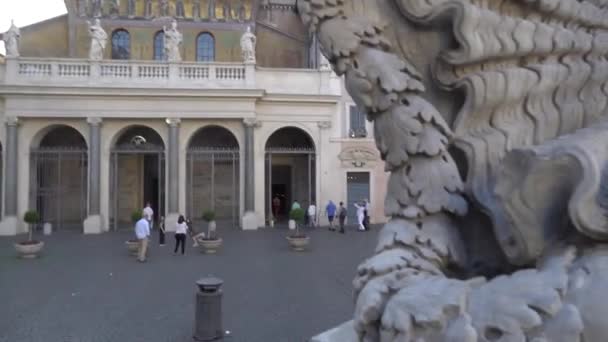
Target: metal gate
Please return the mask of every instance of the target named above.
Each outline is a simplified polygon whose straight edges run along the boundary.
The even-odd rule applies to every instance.
[[[187,206],[187,215],[195,221],[200,221],[205,210],[211,210],[215,212],[218,223],[230,224],[236,227],[239,223],[240,208],[239,193],[239,148],[218,148],[190,147],[187,152],[187,182],[186,193],[188,201]]]
[[[31,149],[30,196],[30,208],[35,208],[40,215],[42,223],[51,223],[54,230],[63,229],[81,229],[87,214],[87,150],[80,148],[52,147]]]
[[[110,224],[113,230],[134,228],[130,217],[134,211],[141,211],[147,201],[152,202],[152,207],[155,213],[155,220],[166,215],[165,210],[165,155],[164,148],[152,145],[134,145],[130,146],[122,146],[112,149],[110,163]],[[136,170],[129,175],[129,167]]]
[[[347,172],[347,209],[348,217],[347,215],[348,224],[352,225],[357,224],[356,208],[354,206],[355,203],[359,203],[364,200],[370,198],[370,174],[367,172]],[[371,213],[367,214],[371,216]]]

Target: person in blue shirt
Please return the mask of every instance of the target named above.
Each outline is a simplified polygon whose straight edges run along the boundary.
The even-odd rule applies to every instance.
[[[333,225],[333,223],[337,208],[335,204],[330,199],[326,207],[326,213],[328,218],[329,224],[329,230],[331,231],[335,231],[335,229]]]

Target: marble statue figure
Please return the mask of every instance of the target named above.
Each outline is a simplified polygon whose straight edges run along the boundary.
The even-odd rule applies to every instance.
[[[20,37],[20,32],[19,28],[15,25],[13,20],[11,20],[11,25],[8,31],[3,34],[3,40],[5,45],[6,57],[20,57],[19,48]]]
[[[166,26],[163,26],[164,36],[164,47],[166,59],[170,62],[180,62],[181,60],[180,47],[183,39],[183,35],[177,29],[177,23],[174,19],[171,24],[171,28],[167,30]]]
[[[96,18],[93,25],[87,21],[89,28],[89,35],[91,39],[90,46],[89,55],[89,59],[94,60],[103,60],[103,53],[107,43],[108,36],[104,29],[100,26],[100,19]]]
[[[604,342],[608,335],[608,304],[603,300],[608,286],[608,59],[608,24],[604,3],[593,0],[299,0],[298,11],[309,31],[316,34],[322,49],[338,75],[343,76],[348,93],[374,124],[374,138],[389,175],[384,209],[390,219],[379,232],[377,246],[372,256],[359,265],[354,279],[355,307],[352,321],[326,333],[323,341],[408,342]]]
[[[242,55],[243,61],[246,63],[255,63],[256,59],[255,49],[256,45],[256,39],[255,35],[251,32],[251,28],[252,27],[248,26],[246,32],[242,36],[240,40],[240,44]]]

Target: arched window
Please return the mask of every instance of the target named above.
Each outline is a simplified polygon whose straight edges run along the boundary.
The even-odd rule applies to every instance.
[[[121,59],[126,60],[130,59],[130,37],[129,32],[123,29],[119,29],[112,33],[112,59]]]
[[[154,54],[153,59],[157,61],[160,61],[165,60],[164,51],[164,35],[163,31],[160,31],[155,34],[154,39]]]
[[[207,62],[215,60],[215,46],[214,37],[209,33],[201,33],[197,38],[197,61],[205,61]]]

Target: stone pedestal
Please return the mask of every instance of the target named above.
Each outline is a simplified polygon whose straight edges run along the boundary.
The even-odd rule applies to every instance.
[[[353,326],[353,321],[351,320],[340,325],[316,336],[311,339],[310,342],[357,342],[358,338]]]
[[[22,233],[20,220],[18,220],[16,216],[7,216],[1,221],[0,222],[0,236],[13,236]]]
[[[99,234],[103,232],[103,220],[101,216],[102,215],[90,215],[84,220],[83,225],[83,233],[86,234]]]
[[[170,213],[166,216],[165,221],[165,231],[168,232],[174,232],[176,228],[176,224],[179,218],[180,214],[178,213]]]
[[[256,213],[254,212],[245,212],[242,218],[242,220],[241,225],[243,230],[257,230],[258,228],[258,218]]]

